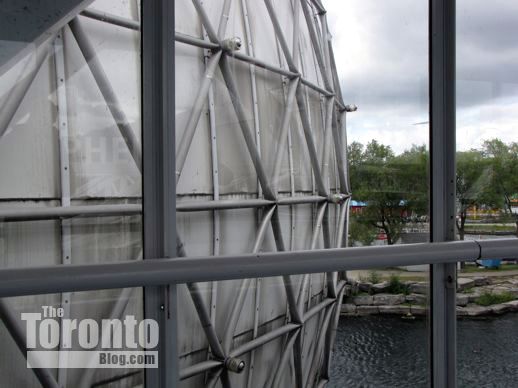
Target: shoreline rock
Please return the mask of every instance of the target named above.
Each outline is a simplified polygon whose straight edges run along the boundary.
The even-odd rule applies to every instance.
[[[386,281],[375,284],[363,281],[359,282],[349,281],[346,287],[346,295],[341,307],[341,315],[350,316],[383,315],[416,316],[426,316],[429,310],[428,301],[428,283],[407,281],[401,282],[409,289],[410,294],[392,294],[387,292],[390,284]],[[458,280],[456,308],[458,318],[466,318],[488,316],[497,316],[508,313],[518,312],[518,278],[503,278],[497,279],[486,277],[464,278],[460,277]],[[500,294],[505,293],[512,294],[517,300],[486,306],[480,306],[474,302],[484,293]]]

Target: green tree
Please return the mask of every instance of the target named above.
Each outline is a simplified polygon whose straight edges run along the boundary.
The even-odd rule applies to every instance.
[[[371,245],[371,244],[376,238],[377,234],[377,230],[371,225],[365,223],[361,221],[361,215],[351,214],[349,221],[349,242],[350,246],[354,246],[356,243],[360,243],[365,246]]]
[[[396,156],[390,147],[373,140],[364,146],[356,142],[350,144],[348,150],[351,184],[355,198],[368,204],[357,217],[356,221],[359,225],[368,226],[375,232],[381,229],[385,234],[389,245],[396,243],[408,218],[408,214],[411,210],[417,214],[426,212],[428,200],[427,177],[426,171],[428,154],[424,146],[414,146],[409,150],[400,155]],[[370,235],[363,230],[357,234],[364,237]]]
[[[514,142],[509,144],[504,143],[499,139],[493,139],[484,142],[483,147],[483,154],[488,160],[491,171],[491,183],[498,199],[495,205],[503,208],[505,212],[514,217],[514,221],[516,225],[516,234],[518,237],[518,215],[512,213],[511,204],[511,200],[518,196],[518,143]]]
[[[498,200],[498,195],[494,189],[494,187],[491,183],[492,172],[490,162],[481,151],[471,150],[472,151],[457,152],[456,193],[458,218],[457,216],[456,224],[460,240],[464,240],[465,232],[465,225],[467,217],[467,210],[471,207],[484,205],[493,206],[497,204]]]

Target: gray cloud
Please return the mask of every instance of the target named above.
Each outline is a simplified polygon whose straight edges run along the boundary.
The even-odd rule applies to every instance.
[[[351,121],[350,129],[353,136],[361,136],[377,125],[389,131],[407,133],[410,138],[415,129],[410,123],[428,119],[428,1],[404,0],[326,0],[326,4],[345,101],[355,103],[361,108],[357,117]],[[457,0],[457,95],[458,117],[473,117],[473,113],[499,104],[508,105],[518,98],[518,1],[508,0],[494,0],[489,3],[482,0]],[[509,121],[500,117],[499,123],[507,125],[508,138],[511,132]],[[458,122],[458,126],[469,125],[474,128],[473,122],[467,123]],[[479,122],[480,129],[490,124]],[[493,117],[492,128],[497,124]],[[507,109],[506,115],[513,111]]]

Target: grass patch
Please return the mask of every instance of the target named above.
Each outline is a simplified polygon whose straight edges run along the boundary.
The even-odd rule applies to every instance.
[[[509,232],[511,233],[515,231],[515,227],[513,225],[497,224],[466,224],[465,226],[465,230],[468,231],[472,232],[476,231],[489,232]]]
[[[409,293],[409,286],[401,281],[399,276],[394,274],[395,275],[391,275],[389,282],[388,292],[394,294],[401,294],[408,295]]]
[[[405,276],[401,278],[405,280],[405,281],[414,282],[424,282],[428,281],[428,277],[426,276],[419,276],[415,275],[417,276]],[[396,276],[398,276],[397,274]]]
[[[466,294],[470,294],[474,293],[474,288],[473,286],[471,287],[467,288],[461,291],[460,293]]]
[[[370,270],[367,276],[361,276],[359,277],[360,281],[365,282],[369,282],[373,284],[377,284],[381,282],[382,281],[382,277],[380,273],[375,270]]]
[[[485,292],[475,300],[475,303],[481,306],[486,306],[503,303],[511,301],[515,299],[513,294],[509,293],[510,292],[496,293]]]

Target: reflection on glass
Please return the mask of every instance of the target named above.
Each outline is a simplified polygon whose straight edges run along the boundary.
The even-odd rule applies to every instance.
[[[246,279],[213,283],[193,283],[179,286],[179,297],[186,309],[180,322],[179,332],[184,334],[179,338],[180,362],[180,376],[183,386],[202,386],[207,378],[210,384],[228,378],[233,386],[246,387],[257,387],[261,386],[286,387],[296,386],[301,379],[309,384],[317,377],[328,373],[330,348],[335,338],[335,330],[340,314],[339,304],[331,291],[325,288],[328,279],[326,274],[312,274],[307,276],[276,277],[257,279]],[[347,286],[344,281],[338,281],[335,290],[339,297],[343,296]],[[224,360],[230,358],[235,367],[224,369]],[[264,365],[269,365],[269,373],[263,373]],[[295,296],[290,301],[290,292]]]
[[[483,1],[457,1],[457,229],[459,240],[470,240],[512,238],[517,236],[518,220],[518,141],[515,124],[517,118],[518,86],[518,45],[511,37],[518,33],[517,3],[500,1],[488,8]],[[457,296],[458,334],[458,383],[460,387],[483,386],[511,387],[515,385],[518,377],[515,369],[517,344],[515,340],[518,323],[518,278],[515,274],[517,257],[495,257],[475,263],[464,263],[459,270],[459,288]]]
[[[138,25],[138,1],[113,1],[99,0],[91,4],[86,14],[77,15],[70,23],[53,33],[42,31],[44,38],[28,45],[14,54],[13,49],[20,46],[20,42],[2,38],[1,59],[9,58],[0,69],[0,267],[14,267],[116,261],[142,258],[140,208],[141,198],[140,93],[140,31],[111,24],[110,16]],[[66,9],[42,12],[37,4],[26,11],[20,2],[19,9],[14,6],[10,10],[15,29],[27,30],[28,18],[35,18],[32,25],[49,28],[60,21]],[[31,16],[19,17],[24,12]]]
[[[177,43],[175,47],[176,111],[177,228],[185,256],[233,254],[324,249],[346,246],[350,192],[347,179],[345,121],[346,108],[341,96],[325,13],[318,15],[317,2],[297,1],[272,1],[196,2],[175,2]],[[345,284],[336,273],[265,279],[251,279],[180,287],[179,304],[185,310],[179,322],[179,349],[182,387],[226,385],[226,378],[239,387],[271,386],[275,387],[316,386],[326,379],[333,331],[339,311],[336,306]],[[222,360],[230,357],[233,365],[244,364],[242,373],[222,368]],[[225,50],[201,49],[210,42],[222,41]],[[247,348],[269,336],[274,336],[256,348]]]
[[[347,12],[343,12],[342,1],[326,1],[331,21],[330,29],[337,49],[336,59],[345,100],[358,106],[358,111],[347,113],[348,143],[347,153],[352,196],[350,211],[349,246],[387,245],[429,242],[429,159],[428,142],[429,138],[428,69],[428,8],[426,2],[394,0],[373,2],[347,1]],[[329,387],[349,386],[426,387],[428,383],[428,335],[427,324],[429,283],[428,265],[346,272],[348,283],[340,320]]]
[[[142,259],[141,217],[141,159],[140,132],[141,113],[139,1],[100,0],[85,3],[86,11],[76,4],[14,2],[1,17],[12,36],[2,35],[0,52],[0,268],[99,263]],[[126,387],[141,386],[143,382],[143,367],[129,368],[116,353],[133,349],[138,335],[125,337],[131,328],[120,330],[126,317],[142,322],[142,293],[140,289],[129,289],[8,298],[0,301],[0,385],[7,387],[88,387],[115,384]],[[102,343],[111,331],[114,336],[112,346]],[[103,319],[114,320],[112,328],[103,328]],[[113,19],[126,20],[125,26],[113,25]],[[101,347],[106,351],[104,355],[90,352]],[[28,369],[24,356],[34,368]],[[62,23],[74,16],[68,24]]]
[[[0,342],[2,350],[0,354],[0,375],[3,387],[45,387],[58,386],[66,388],[79,387],[98,387],[113,384],[123,387],[132,387],[143,386],[144,368],[156,367],[158,360],[156,346],[159,339],[159,330],[157,322],[143,319],[142,290],[138,287],[119,290],[103,290],[66,294],[67,299],[65,304],[60,304],[64,294],[38,295],[25,297],[5,298],[0,301],[0,314],[3,323],[0,327]]]

